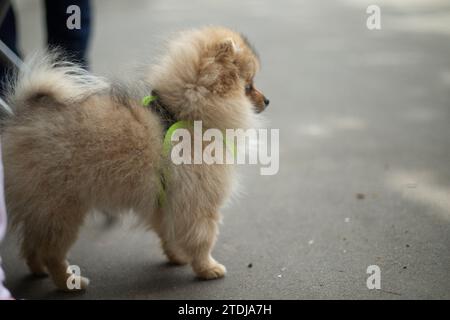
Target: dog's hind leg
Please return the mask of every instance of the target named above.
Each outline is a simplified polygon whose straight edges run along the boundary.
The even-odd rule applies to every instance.
[[[29,268],[31,272],[34,276],[40,277],[44,277],[48,275],[48,273],[46,267],[37,254],[32,254],[28,256],[27,255],[26,261]]]
[[[41,258],[39,253],[37,252],[26,252],[28,253],[24,254],[26,261],[31,273],[35,276],[40,277],[47,276],[48,274],[47,270],[44,263]]]
[[[38,245],[39,234],[36,227],[32,221],[25,221],[22,226],[22,233],[21,250],[23,258],[25,259],[31,273],[36,276],[43,276],[47,275],[47,271],[45,266],[42,260]]]
[[[60,212],[54,211],[50,211],[46,214],[47,220],[45,223],[40,223],[39,233],[36,245],[38,246],[39,260],[31,260],[32,263],[38,261],[44,264],[57,288],[64,291],[70,291],[83,290],[88,286],[89,280],[79,275],[74,275],[68,269],[69,265],[65,258],[68,251],[77,238],[78,231],[83,221],[84,213],[78,207],[68,205]]]

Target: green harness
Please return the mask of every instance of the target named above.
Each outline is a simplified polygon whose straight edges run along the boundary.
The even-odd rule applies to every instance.
[[[181,129],[188,129],[188,130],[193,128],[193,123],[190,121],[181,120],[175,122],[168,127],[164,136],[163,145],[163,153],[165,157],[170,157],[170,151],[172,147],[172,137],[176,130]],[[158,205],[161,209],[166,202],[166,190],[168,178],[169,174],[167,165],[161,168],[161,174],[159,191],[158,196]],[[142,105],[146,107],[152,106],[153,103],[157,102],[158,96],[153,94],[146,96],[142,99]],[[224,143],[226,148],[232,153],[233,157],[237,156],[236,155],[236,147],[233,141],[229,141],[225,138]]]

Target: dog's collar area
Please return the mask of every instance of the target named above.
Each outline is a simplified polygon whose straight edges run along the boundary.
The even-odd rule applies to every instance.
[[[177,121],[173,114],[163,105],[155,91],[152,91],[151,95],[143,97],[142,102],[142,106],[151,107],[152,110],[158,114],[164,126],[164,130],[163,151],[165,156],[169,156],[172,145],[172,136],[177,129],[183,129],[194,130],[194,125],[192,122],[183,120]],[[157,199],[159,208],[162,208],[166,201],[167,180],[169,175],[168,168],[163,166],[160,173],[160,183],[158,197]],[[224,142],[225,146],[236,158],[236,146],[233,141],[228,141],[225,137]]]
[[[177,121],[175,117],[161,101],[157,93],[153,90],[150,95],[143,97],[141,102],[143,106],[148,107],[154,112],[158,115],[164,127],[163,151],[166,157],[170,152],[171,146],[171,137],[175,130],[182,128],[187,128],[191,125],[185,121]],[[168,169],[165,165],[160,170],[160,177],[159,190],[157,200],[159,208],[163,207],[166,201],[167,178],[169,174]]]
[[[151,107],[151,111],[152,110],[158,115],[162,122],[164,127],[164,131],[168,130],[170,126],[177,122],[176,118],[161,101],[156,91],[153,90],[150,95],[143,97],[142,101],[142,105],[146,107]]]

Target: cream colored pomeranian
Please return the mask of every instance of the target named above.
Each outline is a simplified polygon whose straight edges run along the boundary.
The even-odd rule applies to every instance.
[[[224,276],[226,268],[213,259],[211,253],[216,238],[221,207],[232,191],[233,166],[216,164],[175,165],[163,150],[163,142],[168,122],[202,120],[203,128],[232,129],[255,127],[257,114],[267,106],[268,100],[253,85],[253,79],[259,67],[258,57],[246,39],[240,34],[222,27],[207,27],[180,33],[168,43],[167,52],[134,86],[117,85],[92,75],[75,65],[61,60],[53,53],[37,56],[28,61],[12,85],[9,100],[14,112],[2,125],[2,135],[6,201],[12,224],[20,232],[22,254],[33,274],[49,274],[59,289],[68,290],[67,281],[70,276],[66,254],[75,241],[87,213],[95,209],[112,213],[133,210],[145,226],[154,230],[160,238],[163,250],[170,262],[178,264],[190,263],[197,276],[204,279],[214,279]],[[156,102],[144,107],[141,98],[152,93],[156,95]],[[82,277],[80,290],[86,288],[89,279]],[[160,201],[161,188],[164,188],[164,202]]]

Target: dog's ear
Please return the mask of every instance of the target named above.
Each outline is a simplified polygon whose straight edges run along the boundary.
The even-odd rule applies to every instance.
[[[235,42],[232,38],[226,38],[221,42],[217,45],[217,49],[216,54],[215,56],[216,60],[220,61],[225,59],[229,59],[233,58],[236,53],[239,50]]]
[[[211,92],[217,95],[224,96],[232,93],[239,88],[239,69],[236,63],[236,59],[235,55],[238,49],[234,41],[230,38],[226,38],[212,47],[213,52],[209,51],[202,64],[199,75],[199,80],[197,83]]]

